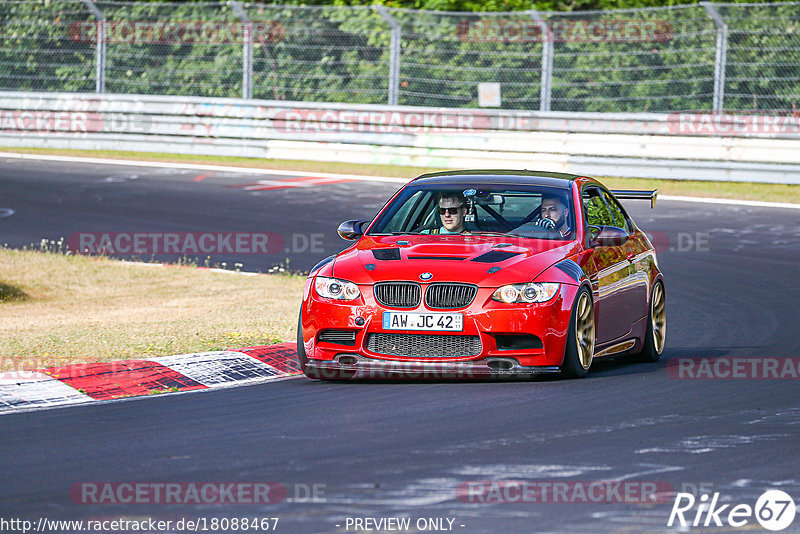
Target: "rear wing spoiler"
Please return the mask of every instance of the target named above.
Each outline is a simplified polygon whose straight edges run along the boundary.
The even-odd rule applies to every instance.
[[[611,190],[611,193],[618,199],[648,200],[650,200],[651,205],[651,209],[655,207],[658,191],[657,189],[648,191],[646,190]]]

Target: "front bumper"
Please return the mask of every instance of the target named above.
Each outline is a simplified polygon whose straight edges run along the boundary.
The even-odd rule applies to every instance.
[[[376,303],[370,286],[360,286],[362,297],[356,301],[347,303],[319,297],[308,283],[302,310],[302,338],[306,361],[302,362],[308,376],[316,372],[355,374],[360,377],[406,376],[421,375],[462,378],[530,376],[557,372],[562,363],[572,304],[578,287],[562,284],[558,294],[548,302],[536,304],[505,304],[490,300],[493,288],[479,288],[477,296],[466,309],[446,310],[463,314],[463,330],[454,334],[465,336],[473,336],[480,339],[480,353],[450,357],[442,354],[409,356],[379,353],[370,350],[368,340],[372,334],[430,335],[431,332],[387,330],[383,328],[382,317],[384,311],[393,311]],[[539,347],[509,350],[498,343],[498,336],[526,334],[538,337],[542,341]],[[354,332],[355,341],[347,346],[320,340],[319,333],[330,329]],[[445,310],[428,310],[422,303],[417,309],[403,311],[438,312]]]
[[[523,366],[513,358],[488,358],[460,362],[450,361],[406,361],[374,359],[355,353],[339,355],[330,361],[309,359],[305,366],[305,374],[313,378],[332,378],[350,375],[354,378],[367,379],[415,378],[422,379],[456,379],[527,378],[539,375],[558,374],[561,368],[555,366]]]

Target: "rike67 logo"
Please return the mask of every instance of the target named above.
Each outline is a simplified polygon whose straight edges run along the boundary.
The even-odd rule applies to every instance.
[[[781,531],[790,526],[794,520],[796,513],[795,504],[791,496],[781,490],[768,490],[759,497],[754,506],[742,503],[738,504],[719,504],[719,493],[715,492],[711,498],[705,493],[698,498],[689,493],[677,493],[673,505],[667,525],[671,528],[675,523],[682,527],[721,527],[726,526],[738,528],[747,526],[755,519],[760,526],[771,531]]]

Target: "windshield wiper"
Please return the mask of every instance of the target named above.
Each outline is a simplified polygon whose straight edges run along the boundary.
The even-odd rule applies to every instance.
[[[552,240],[557,239],[546,235],[536,235],[519,233],[505,232],[483,232],[477,231],[475,232],[471,232],[472,235],[495,235],[507,237],[514,237],[530,239],[539,239]]]

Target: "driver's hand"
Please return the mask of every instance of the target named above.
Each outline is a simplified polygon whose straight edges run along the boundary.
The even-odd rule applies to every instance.
[[[535,222],[536,227],[537,226],[542,227],[551,230],[555,230],[555,223],[551,220],[547,218],[542,218]]]

